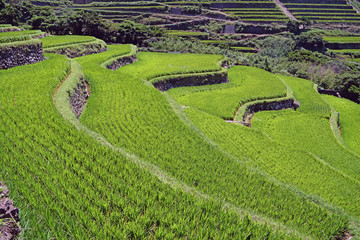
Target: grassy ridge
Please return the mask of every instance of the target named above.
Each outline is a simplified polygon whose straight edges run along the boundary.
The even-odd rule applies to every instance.
[[[339,114],[340,118],[339,118],[341,130],[341,136],[347,146],[352,150],[358,154],[360,154],[360,148],[359,150],[360,142],[359,136],[360,128],[359,124],[360,120],[360,105],[346,99],[342,98],[342,99],[327,95],[323,95],[323,96]]]
[[[87,36],[67,35],[63,35],[65,36],[48,36],[42,39],[41,40],[43,44],[43,48],[60,47],[58,46],[70,45],[74,44],[91,42],[96,40],[96,38],[95,37]]]

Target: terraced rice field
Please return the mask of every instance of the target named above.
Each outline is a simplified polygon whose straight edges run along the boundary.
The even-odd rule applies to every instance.
[[[0,32],[0,44],[3,43],[8,43],[20,41],[25,41],[30,40],[37,37],[44,35],[45,33],[39,30],[28,30],[24,31],[14,31],[4,32]]]
[[[326,100],[339,114],[339,121],[341,129],[341,136],[345,143],[350,149],[360,155],[360,147],[359,149],[360,144],[358,134],[360,131],[359,125],[360,117],[360,110],[359,105],[346,99],[341,99],[337,98],[327,95],[322,95]]]
[[[136,61],[113,71],[104,67],[110,62],[137,52],[134,45],[110,45],[106,52],[79,57],[71,60],[58,54],[47,54],[47,59],[40,63],[0,71],[0,148],[1,160],[0,179],[10,187],[12,196],[21,212],[21,224],[24,228],[24,237],[31,239],[67,238],[82,239],[250,239],[332,239],[349,231],[353,234],[359,232],[360,212],[358,205],[360,201],[360,157],[351,150],[358,144],[354,133],[342,136],[345,143],[332,131],[334,108],[341,113],[344,134],[357,130],[351,126],[358,120],[352,111],[360,111],[356,106],[330,99],[326,101],[316,92],[312,83],[306,80],[274,75],[258,68],[236,66],[226,70],[221,67],[222,56],[212,55],[139,52]],[[251,128],[224,119],[234,120],[238,111],[244,104],[263,99],[273,99],[294,97],[301,105],[297,110],[270,111],[255,114]],[[177,79],[181,75],[201,76],[228,71],[229,83],[199,86],[200,82],[194,81],[195,86],[173,88],[164,93],[152,86],[162,77]],[[91,88],[91,94],[80,118],[75,118],[68,99],[81,79],[86,79]],[[92,39],[75,37],[44,38],[44,45],[49,47],[90,40]]]
[[[77,5],[73,6],[75,8],[98,12],[103,18],[110,19],[116,22],[138,16],[144,16],[144,14],[181,14],[182,8],[186,6],[189,7],[198,7],[204,9],[222,11],[245,22],[256,23],[269,23],[274,22],[283,23],[290,20],[273,0],[248,0],[246,1],[197,1],[153,2],[103,2],[99,1],[88,4]],[[355,24],[360,22],[360,16],[356,11],[346,0],[335,0],[331,1],[317,0],[313,1],[305,0],[282,0],[281,3],[298,19],[305,17],[316,22],[323,23],[346,23]]]
[[[331,51],[340,55],[346,59],[350,61],[356,62],[360,62],[360,36],[338,37],[325,36],[324,38],[328,43],[326,44],[330,51]]]
[[[110,2],[110,4],[103,4],[100,2],[95,2],[89,5],[75,5],[74,8],[78,9],[82,9],[88,11],[93,11],[100,14],[103,18],[112,20],[115,22],[134,17],[139,16],[143,14],[149,14],[147,13],[154,14],[165,13],[165,6],[162,4],[154,2],[127,2],[123,3],[115,2]]]
[[[309,0],[281,0],[285,7],[298,19],[304,17],[308,19],[313,20],[320,23],[324,22],[329,23],[360,23],[360,16],[353,7],[344,0],[330,0],[332,1],[316,0],[311,1]]]
[[[70,57],[74,57],[88,54],[101,52],[106,50],[106,46],[105,42],[101,40],[94,37],[88,36],[66,35],[61,36],[57,36],[53,35],[54,36],[48,36],[41,39],[43,46],[44,52],[51,53],[57,53],[64,54]]]
[[[194,32],[190,31],[174,30],[167,30],[166,34],[170,36],[175,36],[187,38],[189,37],[193,37],[201,39],[207,39],[207,38],[209,34],[205,32]]]

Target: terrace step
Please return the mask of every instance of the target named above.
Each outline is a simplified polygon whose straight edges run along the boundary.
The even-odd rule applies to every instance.
[[[338,9],[349,9],[353,10],[352,6],[348,5],[344,5],[330,4],[323,5],[319,4],[320,5],[314,4],[285,4],[286,7],[290,10],[290,9],[294,9],[298,8],[301,9],[305,9],[309,8],[310,9],[315,7],[318,8]]]
[[[307,4],[305,3],[312,4],[340,4],[347,5],[347,4],[346,0],[281,0],[281,2],[286,3],[292,3]]]
[[[294,15],[294,11],[295,13],[306,12],[315,12],[332,13],[356,13],[356,11],[352,9],[340,9],[342,10],[336,9],[305,9],[300,9],[292,8],[294,9],[289,9]]]

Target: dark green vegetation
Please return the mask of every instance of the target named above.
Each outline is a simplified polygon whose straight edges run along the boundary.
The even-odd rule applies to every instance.
[[[286,8],[290,10],[293,15],[298,18],[306,18],[315,22],[337,23],[335,22],[360,23],[360,15],[356,11],[347,1],[343,0],[330,0],[332,1],[316,0],[311,1],[305,0],[282,0]]]

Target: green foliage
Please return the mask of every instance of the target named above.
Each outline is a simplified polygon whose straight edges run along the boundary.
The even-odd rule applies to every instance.
[[[309,33],[306,32],[301,34],[295,38],[296,46],[298,48],[304,48],[308,50],[313,51],[324,52],[325,50],[325,44],[324,40],[320,34],[317,34]]]
[[[202,8],[199,6],[182,6],[181,9],[181,13],[186,14],[191,14],[198,15],[202,13]]]
[[[360,94],[359,90],[360,84],[360,79],[359,74],[354,74],[348,73],[337,77],[337,79],[339,83],[337,87],[341,95],[349,99],[358,103],[360,102]]]
[[[143,43],[150,48],[148,50],[153,50],[169,52],[182,52],[204,54],[212,54],[223,55],[228,59],[233,62],[246,62],[245,55],[239,52],[232,50],[229,48],[224,49],[219,47],[212,46],[201,41],[196,39],[189,40],[172,37],[168,37],[164,38],[153,38],[148,40]]]
[[[259,52],[260,56],[264,56],[274,58],[278,58],[283,57],[289,54],[295,47],[295,43],[293,39],[276,36],[272,37],[268,37],[262,40],[258,40],[256,43],[262,50]]]
[[[296,61],[313,62],[322,63],[326,61],[326,57],[324,60],[324,56],[318,53],[319,52],[314,52],[307,50],[297,50],[290,52],[288,55],[288,57],[290,61]]]
[[[300,34],[301,30],[300,29],[300,22],[293,20],[289,20],[287,23],[287,30],[292,33],[295,34]]]

